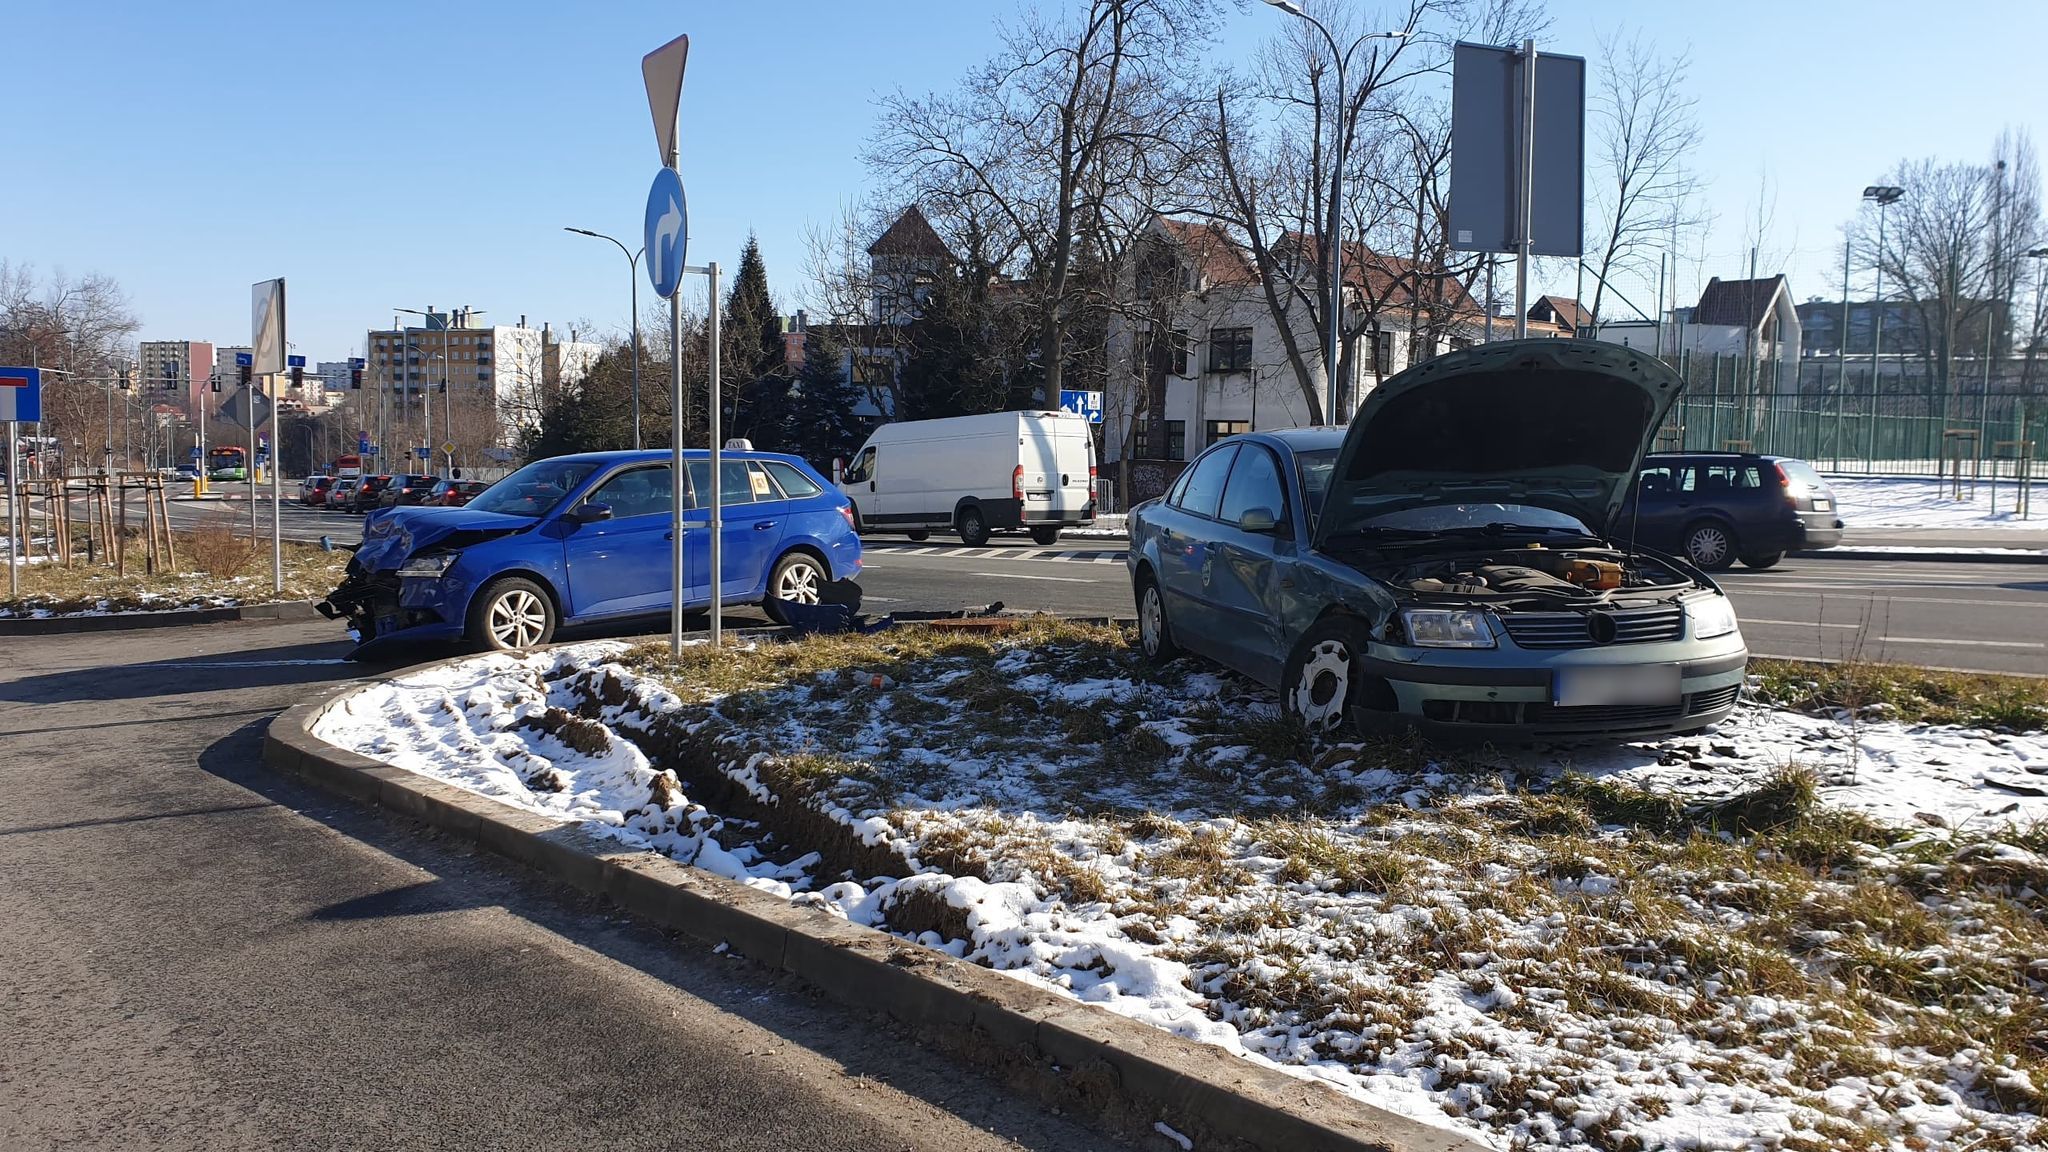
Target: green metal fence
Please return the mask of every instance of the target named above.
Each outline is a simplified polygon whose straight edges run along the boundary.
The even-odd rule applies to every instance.
[[[1967,476],[2017,476],[2024,467],[2034,478],[2048,478],[2042,442],[2048,439],[2048,382],[2024,390],[2012,383],[1969,381],[1947,392],[1906,367],[1889,365],[1874,387],[1869,371],[1843,370],[1832,361],[1804,363],[1795,386],[1793,373],[1737,357],[1689,357],[1676,365],[1687,380],[1686,389],[1659,436],[1660,449],[1742,450],[1803,458],[1824,470],[1855,474],[1936,476],[1960,471]]]

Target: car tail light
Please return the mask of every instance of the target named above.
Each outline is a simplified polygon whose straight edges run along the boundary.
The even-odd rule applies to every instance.
[[[1023,481],[1024,469],[1022,465],[1018,465],[1013,470],[1012,484],[1013,498],[1021,503],[1024,498],[1024,492]]]
[[[1785,497],[1787,505],[1796,510],[1800,503],[1800,498],[1798,493],[1795,489],[1791,478],[1782,465],[1776,462],[1772,462],[1771,466],[1776,476],[1778,484]]]
[[[851,505],[847,504],[843,504],[839,506],[838,510],[845,521],[849,529],[854,529],[856,525],[855,517]]]
[[[1088,469],[1088,491],[1091,502],[1097,497],[1098,473],[1098,467],[1091,463]]]

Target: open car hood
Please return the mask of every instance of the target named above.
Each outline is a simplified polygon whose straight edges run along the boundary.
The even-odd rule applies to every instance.
[[[364,571],[394,570],[419,551],[442,542],[457,547],[529,529],[542,522],[536,518],[455,508],[399,507],[375,511],[366,519],[363,542],[356,551],[355,562]]]
[[[1584,340],[1534,339],[1487,344],[1454,352],[1396,374],[1373,391],[1359,408],[1341,447],[1316,533],[1317,546],[1355,531],[1363,520],[1384,512],[1427,504],[1499,503],[1537,506],[1575,516],[1596,532],[1608,532],[1661,423],[1682,390],[1682,379],[1662,362],[1620,345]]]

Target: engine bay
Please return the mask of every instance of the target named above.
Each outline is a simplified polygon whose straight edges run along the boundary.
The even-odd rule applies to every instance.
[[[1399,591],[1423,595],[1510,602],[1518,600],[1557,603],[1582,602],[1608,599],[1617,593],[1651,594],[1689,590],[1695,584],[1690,577],[1654,557],[1601,547],[1552,548],[1533,543],[1526,546],[1468,550],[1377,566],[1371,573]]]

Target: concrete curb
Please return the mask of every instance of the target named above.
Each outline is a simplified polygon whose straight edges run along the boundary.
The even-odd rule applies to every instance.
[[[1156,1139],[1151,1125],[1160,1121],[1209,1149],[1327,1149],[1345,1152],[1485,1152],[1485,1146],[1461,1134],[1363,1104],[1316,1084],[1027,985],[1004,975],[820,911],[802,907],[652,852],[631,852],[580,826],[530,814],[461,789],[327,744],[309,731],[322,713],[362,684],[343,684],[284,712],[268,725],[264,761],[335,793],[386,808],[463,837],[591,896],[602,896],[632,915],[710,945],[721,943],[756,962],[790,973],[853,1008],[884,1013],[942,1049],[1113,1130]]]
[[[1945,551],[1935,548],[1901,551],[1879,546],[1861,548],[1850,546],[1822,550],[1788,553],[1792,559],[1838,559],[1916,562],[1951,562],[2017,564],[2048,564],[2048,550],[2016,550],[2002,554],[1977,551]]]
[[[45,635],[155,628],[210,623],[253,621],[292,621],[320,619],[312,600],[208,608],[108,613],[104,615],[0,618],[0,635]]]

